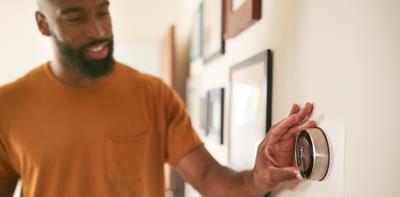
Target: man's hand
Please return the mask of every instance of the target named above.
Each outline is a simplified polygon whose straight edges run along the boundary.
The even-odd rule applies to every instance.
[[[294,164],[294,147],[296,134],[300,131],[306,128],[312,128],[316,126],[315,121],[307,121],[307,119],[313,111],[313,105],[309,103],[306,103],[301,110],[298,105],[294,103],[289,116],[271,127],[266,137],[261,143],[258,148],[255,167],[252,172],[252,178],[256,191],[263,193],[274,190],[286,181],[297,179],[301,180],[301,176]]]
[[[307,103],[301,110],[298,105],[293,105],[289,117],[283,120],[272,127],[264,141],[260,144],[258,149],[255,167],[252,171],[246,171],[236,172],[219,164],[208,152],[203,146],[195,149],[186,154],[178,163],[175,167],[185,180],[193,185],[204,196],[262,196],[266,193],[275,189],[286,181],[298,178],[301,179],[300,175],[294,165],[293,157],[294,153],[295,137],[298,132],[305,128],[311,128],[316,126],[315,121],[306,121],[310,115],[313,108],[312,104]]]

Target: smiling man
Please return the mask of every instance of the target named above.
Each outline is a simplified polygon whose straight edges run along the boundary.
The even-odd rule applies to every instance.
[[[17,180],[22,179],[22,196],[31,197],[125,197],[132,196],[149,197],[164,196],[163,169],[165,161],[170,164],[190,183],[205,196],[260,196],[275,189],[285,181],[300,178],[298,172],[293,165],[293,154],[294,138],[297,132],[306,127],[315,127],[315,122],[306,120],[312,110],[312,104],[306,104],[301,110],[297,105],[293,105],[290,116],[273,126],[265,140],[259,145],[255,167],[246,171],[236,172],[222,166],[208,153],[192,127],[184,105],[175,92],[156,78],[146,75],[113,60],[113,35],[108,0],[38,0],[39,11],[36,12],[36,20],[40,32],[51,39],[54,51],[54,58],[33,70],[19,79],[0,88],[0,196],[12,196]]]

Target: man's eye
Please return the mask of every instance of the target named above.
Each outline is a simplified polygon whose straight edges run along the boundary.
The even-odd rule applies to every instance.
[[[75,17],[73,18],[66,19],[69,21],[72,22],[77,22],[83,20],[83,17]]]
[[[107,11],[103,12],[99,12],[98,15],[99,16],[108,16],[109,14],[109,12]]]
[[[73,14],[66,16],[63,18],[67,21],[72,22],[76,22],[80,21],[84,19],[84,16],[79,14]]]

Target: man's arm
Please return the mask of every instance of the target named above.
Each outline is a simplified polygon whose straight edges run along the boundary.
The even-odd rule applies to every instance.
[[[205,196],[262,196],[266,193],[275,189],[286,181],[301,178],[293,163],[293,157],[294,139],[297,132],[305,128],[315,127],[315,121],[305,121],[312,111],[312,104],[307,104],[301,109],[296,105],[293,106],[289,117],[281,121],[272,127],[267,136],[259,146],[258,148],[255,167],[248,171],[236,172],[219,164],[207,151],[204,147],[200,147],[185,155],[178,163],[176,167],[177,171],[182,175],[184,179],[190,183],[201,193]]]
[[[0,178],[0,196],[3,197],[12,197],[18,181],[18,178]]]
[[[208,152],[203,145],[188,154],[181,159],[176,167],[177,171],[182,175],[184,179],[200,192],[203,196],[250,196],[249,194],[255,193],[253,196],[261,196],[257,192],[252,180],[251,171],[236,172],[219,164]]]

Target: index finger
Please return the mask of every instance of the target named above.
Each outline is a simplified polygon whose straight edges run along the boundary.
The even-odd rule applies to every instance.
[[[288,132],[291,127],[295,125],[299,122],[299,119],[297,115],[295,114],[293,114],[279,123],[276,127],[272,128],[269,132],[270,138],[269,143],[274,144],[279,141],[286,132]]]
[[[300,122],[306,121],[304,120],[312,113],[313,109],[313,104],[312,104],[308,102],[309,103],[304,104],[304,105],[301,109],[297,114]]]
[[[300,108],[298,104],[293,104],[290,112],[289,115],[295,114],[299,112],[300,110]]]

